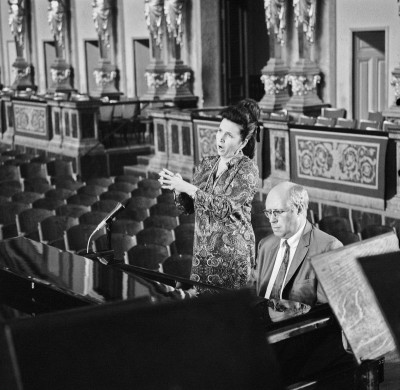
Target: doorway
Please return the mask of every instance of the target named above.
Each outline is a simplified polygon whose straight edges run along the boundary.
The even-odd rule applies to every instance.
[[[359,31],[353,33],[353,115],[356,120],[368,119],[368,113],[374,111],[382,112],[387,107],[386,96],[386,58],[385,43],[386,35],[384,30],[379,31]]]
[[[260,79],[261,75],[261,70],[265,65],[269,58],[269,42],[266,25],[265,18],[264,4],[263,0],[221,0],[221,21],[222,73],[222,105],[234,104],[246,97],[251,97],[257,101],[261,100],[264,93],[264,88]]]

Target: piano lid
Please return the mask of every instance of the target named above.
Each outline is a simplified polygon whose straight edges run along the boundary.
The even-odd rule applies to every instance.
[[[16,275],[30,282],[41,285],[92,304],[98,304],[136,298],[147,297],[153,302],[168,299],[183,299],[182,293],[172,287],[159,282],[141,278],[131,273],[125,272],[117,268],[106,266],[100,263],[72,253],[22,237],[17,237],[0,242],[0,272]]]

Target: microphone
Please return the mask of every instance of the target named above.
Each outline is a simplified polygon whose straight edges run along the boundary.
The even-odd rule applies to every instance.
[[[118,202],[116,206],[114,208],[98,225],[94,231],[95,232],[96,232],[103,228],[108,222],[114,218],[121,209],[125,208],[125,204]]]
[[[126,200],[125,204],[118,202],[117,204],[111,212],[99,223],[95,229],[91,234],[89,237],[87,244],[87,248],[86,252],[89,253],[89,248],[90,242],[94,234],[104,227],[106,225],[107,225],[110,220],[112,220],[121,209],[125,208],[127,202]]]

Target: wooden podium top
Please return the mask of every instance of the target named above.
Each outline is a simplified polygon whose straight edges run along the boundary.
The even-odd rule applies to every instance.
[[[358,258],[392,252],[399,250],[399,242],[395,232],[385,234],[342,247],[330,252],[321,254],[310,259],[311,263],[326,294],[329,303],[342,328],[356,358],[359,364],[365,360],[378,358],[395,349],[395,343],[390,330],[381,312],[373,291],[370,286],[357,260]]]

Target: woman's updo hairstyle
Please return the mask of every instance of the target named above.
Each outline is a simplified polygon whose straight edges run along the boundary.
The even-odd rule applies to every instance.
[[[260,115],[260,109],[256,101],[247,97],[246,99],[240,101],[237,105],[229,106],[220,112],[222,117],[241,126],[241,132],[240,132],[242,141],[247,139],[248,141],[246,145],[242,150],[244,155],[245,155],[252,159],[255,153],[255,148],[256,138],[259,142],[259,137],[260,125],[259,121]]]

